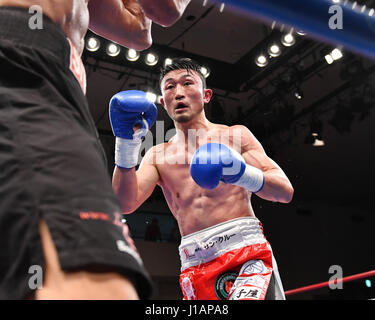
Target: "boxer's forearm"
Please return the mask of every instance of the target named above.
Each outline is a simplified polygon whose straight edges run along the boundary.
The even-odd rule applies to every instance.
[[[108,1],[98,0],[90,0],[89,4],[90,18],[90,23],[89,28],[94,32],[106,38],[116,42],[124,46],[138,50],[144,50],[151,46],[152,42],[151,29],[152,22],[144,13],[142,9],[136,0],[125,1],[123,0],[112,0]]]
[[[286,176],[282,174],[277,170],[271,170],[264,172],[264,185],[262,189],[255,194],[264,199],[270,201],[276,202],[287,203],[291,202],[292,198],[293,198],[294,190],[290,182]]]
[[[130,213],[134,211],[137,207],[138,182],[137,181],[136,171],[135,168],[127,169],[123,169],[116,166],[114,172],[112,182],[112,187],[120,202],[122,213]]]

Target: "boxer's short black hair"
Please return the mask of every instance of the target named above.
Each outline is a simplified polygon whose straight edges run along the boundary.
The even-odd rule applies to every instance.
[[[206,89],[206,80],[204,76],[201,71],[201,65],[197,62],[189,58],[174,58],[173,60],[172,58],[172,63],[165,66],[161,68],[160,74],[159,85],[161,85],[161,83],[165,75],[170,72],[174,70],[187,70],[188,72],[191,70],[197,72],[200,77],[202,81],[203,87],[203,89]]]

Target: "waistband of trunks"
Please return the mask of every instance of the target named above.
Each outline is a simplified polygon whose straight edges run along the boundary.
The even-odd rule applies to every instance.
[[[12,42],[17,45],[24,45],[39,50],[47,50],[55,56],[63,63],[69,62],[70,56],[70,46],[66,36],[62,29],[47,16],[42,14],[42,28],[40,29],[34,27],[36,16],[35,10],[30,13],[28,8],[3,6],[2,6],[0,6],[0,40],[7,40]]]
[[[181,263],[181,271],[194,266],[211,261],[229,251],[242,248],[250,245],[263,243],[267,241],[263,233],[263,229],[259,220],[254,217],[243,217],[239,218],[233,219],[185,236],[181,238],[181,243],[179,247],[179,251]]]

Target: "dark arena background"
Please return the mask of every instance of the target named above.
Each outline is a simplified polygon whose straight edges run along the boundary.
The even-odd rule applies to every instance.
[[[375,278],[372,272],[375,268],[374,210],[375,188],[375,60],[342,46],[319,40],[300,29],[275,21],[261,20],[229,5],[211,1],[192,0],[182,18],[172,27],[164,28],[154,24],[152,33],[154,42],[150,49],[140,52],[128,52],[127,48],[116,45],[90,32],[86,35],[86,47],[83,58],[88,77],[88,97],[90,108],[108,158],[108,174],[112,176],[114,165],[114,139],[109,122],[108,105],[110,98],[119,91],[135,89],[153,92],[159,110],[158,121],[163,121],[165,132],[173,128],[173,124],[159,102],[158,72],[167,58],[189,57],[199,62],[207,72],[207,85],[214,90],[214,97],[206,107],[206,114],[209,120],[227,125],[242,124],[249,128],[261,143],[269,156],[278,163],[289,178],[295,190],[293,201],[288,204],[267,202],[253,194],[252,203],[255,214],[261,221],[267,238],[272,245],[288,300],[366,300],[375,298]],[[157,187],[149,199],[132,214],[124,216],[124,220],[129,226],[137,247],[155,284],[154,300],[181,300],[182,296],[178,282],[180,263],[178,253],[179,238],[174,219],[164,199],[161,189]],[[332,1],[333,5],[351,6],[351,10],[361,10],[373,19],[375,0],[347,2]],[[158,223],[162,238],[154,240],[146,236],[147,227]],[[297,293],[290,290],[321,283],[326,283]],[[362,276],[351,278],[340,283],[331,280],[366,273]],[[157,62],[152,65],[151,54]],[[327,25],[331,15],[327,11]]]

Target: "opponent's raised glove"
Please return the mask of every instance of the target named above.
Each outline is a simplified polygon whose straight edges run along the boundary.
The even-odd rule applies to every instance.
[[[210,189],[216,188],[221,181],[227,184],[233,184],[244,188],[254,193],[259,191],[263,188],[264,182],[264,173],[259,169],[246,163],[243,157],[236,151],[222,144],[216,143],[209,143],[199,147],[194,154],[190,167],[191,176],[196,183],[203,188]]]
[[[115,148],[115,163],[118,167],[125,168],[131,168],[136,166],[138,162],[138,157],[143,138],[145,137],[149,129],[155,122],[157,115],[157,108],[153,102],[148,99],[146,92],[135,90],[121,91],[112,97],[109,104],[109,112],[112,131],[116,137]],[[134,131],[134,127],[138,125],[141,129]]]

